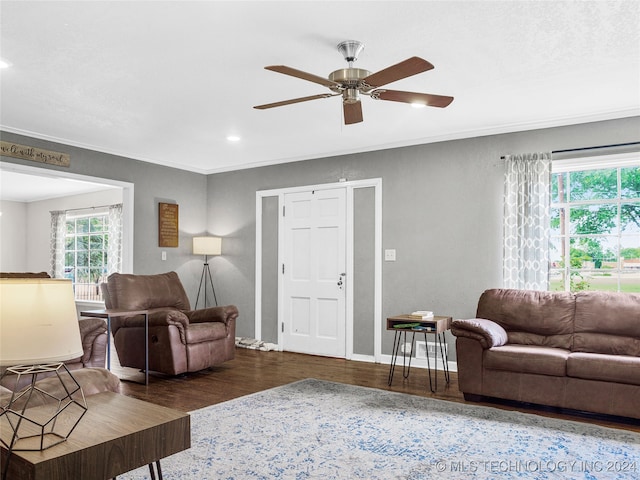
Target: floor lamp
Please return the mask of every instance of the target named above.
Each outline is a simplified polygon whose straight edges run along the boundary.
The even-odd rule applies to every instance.
[[[219,237],[193,237],[193,255],[204,255],[205,259],[201,276],[195,307],[197,309],[201,291],[203,290],[204,294],[204,308],[207,308],[207,284],[210,284],[216,306],[218,305],[216,296],[208,261],[208,256],[221,255],[221,247],[222,239]]]
[[[63,361],[81,357],[83,350],[73,290],[71,280],[41,278],[17,279],[0,279],[0,364],[2,371],[0,382],[12,390],[8,403],[0,405],[0,440],[9,452],[2,474],[6,478],[12,451],[41,451],[65,441],[76,427],[87,410],[86,402],[81,388],[65,365]],[[36,382],[43,377],[52,377],[53,382],[47,382],[47,387],[40,387]]]

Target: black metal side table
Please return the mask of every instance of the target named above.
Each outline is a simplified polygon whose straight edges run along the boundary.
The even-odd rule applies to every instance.
[[[403,314],[387,318],[387,330],[395,332],[391,363],[388,380],[388,385],[391,386],[401,344],[406,344],[407,333],[411,334],[411,352],[413,352],[415,343],[415,337],[416,333],[424,333],[425,347],[427,344],[427,333],[433,333],[436,346],[436,350],[434,353],[434,373],[435,379],[432,380],[429,352],[426,352],[427,363],[427,367],[429,378],[429,385],[431,392],[437,391],[437,372],[438,350],[439,348],[444,370],[446,383],[450,384],[450,377],[447,359],[448,353],[447,345],[444,337],[444,333],[451,328],[452,317],[442,316],[437,316],[427,319],[417,319],[407,314]],[[403,350],[403,377],[408,378],[410,372],[412,355],[410,352],[407,360],[407,352]]]

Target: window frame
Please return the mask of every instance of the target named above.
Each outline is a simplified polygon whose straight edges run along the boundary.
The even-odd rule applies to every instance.
[[[570,185],[567,185],[566,201],[551,203],[551,209],[565,209],[565,234],[550,234],[550,244],[555,240],[564,243],[565,252],[569,252],[570,261],[571,243],[572,239],[609,237],[616,238],[618,251],[623,248],[622,239],[631,236],[623,234],[620,227],[621,205],[631,203],[640,205],[640,197],[634,198],[621,197],[621,170],[627,168],[640,168],[640,152],[629,152],[620,154],[573,158],[560,160],[552,159],[552,175],[568,173],[568,179],[572,172],[577,172],[608,169],[616,169],[617,185],[615,198],[603,198],[572,201],[570,195]],[[618,224],[618,233],[577,234],[571,232],[571,208],[592,206],[595,205],[614,205],[616,209],[616,216]],[[571,262],[563,259],[565,265],[560,268],[551,265],[552,260],[550,255],[549,272],[559,271],[563,276],[563,291],[571,291],[571,275],[573,270],[582,271],[571,268]],[[625,271],[619,253],[617,259],[617,265],[614,271],[617,279],[617,291],[621,291],[621,275]],[[551,288],[551,278],[548,286]]]
[[[72,279],[75,301],[103,302],[103,298],[99,286],[101,282],[106,281],[108,265],[109,235],[109,213],[108,208],[101,208],[86,212],[79,212],[67,215],[65,219],[65,246],[64,250],[65,266],[64,277]],[[102,255],[102,263],[98,268],[102,272],[96,282],[79,282],[77,272],[81,269],[87,268],[89,277],[91,279],[91,269],[92,251],[100,251]],[[83,251],[78,248],[77,239],[82,236],[87,236],[87,266],[78,266],[78,252]],[[92,219],[100,218],[102,222],[102,229],[98,232],[91,232]],[[87,219],[89,224],[88,232],[78,232],[78,220]],[[102,248],[92,249],[92,237],[101,237]],[[67,261],[69,254],[73,254],[74,258],[72,267]],[[74,238],[73,249],[68,248],[70,238]],[[69,222],[73,222],[73,232],[69,233]],[[92,285],[96,285],[94,292]]]

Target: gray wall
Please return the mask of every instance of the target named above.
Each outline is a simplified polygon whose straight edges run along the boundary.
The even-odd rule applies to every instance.
[[[383,317],[410,310],[427,308],[456,317],[473,317],[479,294],[485,289],[501,285],[503,165],[499,156],[514,153],[545,151],[638,141],[640,136],[640,117],[475,138],[320,159],[211,175],[207,176],[121,157],[3,132],[1,139],[71,154],[71,168],[43,166],[79,174],[135,183],[134,228],[134,273],[153,273],[174,270],[178,272],[193,303],[200,277],[202,259],[191,255],[191,236],[205,233],[223,236],[223,256],[212,258],[211,263],[219,303],[235,303],[239,308],[238,335],[254,336],[255,234],[255,197],[258,190],[335,182],[342,177],[352,180],[383,178],[383,248],[397,249],[397,262],[383,262]],[[168,260],[162,262],[157,237],[158,205],[160,201],[180,204],[180,247],[168,250]],[[276,309],[276,288],[265,290],[263,310],[273,316]],[[372,334],[367,341],[361,338],[356,344],[356,353],[369,353],[372,349]],[[362,198],[362,223],[356,230],[366,231],[367,200]],[[383,331],[383,353],[390,353],[392,338]],[[2,157],[2,161],[38,166],[32,162]],[[272,220],[276,216],[271,203],[263,206]],[[264,265],[275,269],[275,263],[265,260]],[[273,237],[267,248],[275,249]]]
[[[354,311],[353,328],[356,333],[353,337],[353,350],[355,354],[374,356],[374,339],[375,287],[374,282],[375,270],[374,266],[375,258],[375,192],[373,187],[354,189],[354,287],[353,291],[354,301]]]
[[[28,233],[27,223],[28,217],[27,212],[27,204],[22,202],[6,201],[0,201],[0,210],[2,214],[0,217],[0,271],[9,272],[23,271],[28,262],[27,247]]]
[[[255,193],[261,190],[336,182],[342,177],[352,180],[383,178],[383,249],[394,248],[397,252],[397,262],[383,262],[383,317],[418,309],[431,309],[438,313],[460,318],[474,316],[477,300],[483,289],[502,286],[502,204],[504,167],[500,157],[506,154],[548,151],[638,141],[640,136],[640,117],[482,137],[333,157],[217,174],[208,176],[208,230],[229,236],[230,254],[219,268],[224,302],[238,304],[241,314],[238,330],[242,336],[254,336]],[[275,312],[277,297],[272,289],[272,296],[263,293],[263,311]],[[391,353],[392,336],[383,331],[383,353]],[[356,353],[369,353],[373,347],[358,341]],[[264,272],[272,278],[274,272]]]

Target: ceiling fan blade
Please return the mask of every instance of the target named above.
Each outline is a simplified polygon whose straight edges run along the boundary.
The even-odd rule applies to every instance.
[[[379,87],[407,77],[433,69],[434,67],[431,63],[419,57],[414,56],[406,60],[370,75],[363,79],[363,82],[371,88]]]
[[[326,98],[332,97],[341,94],[332,94],[326,93],[328,94],[321,94],[310,96],[293,99],[261,105],[252,107],[258,109],[267,109],[281,106],[303,102],[317,99]]]
[[[339,87],[339,84],[328,79],[296,69],[282,65],[275,65],[271,66],[266,66],[265,69],[279,73],[292,76],[298,78],[319,84],[329,88],[334,87]]]
[[[428,106],[443,108],[449,105],[454,99],[455,97],[430,94],[380,89],[382,90],[375,90],[370,94],[372,98],[376,99],[414,104],[420,104]]]
[[[343,107],[344,119],[346,125],[358,123],[363,121],[363,117],[361,101],[357,100],[359,101],[352,103],[343,103]]]

